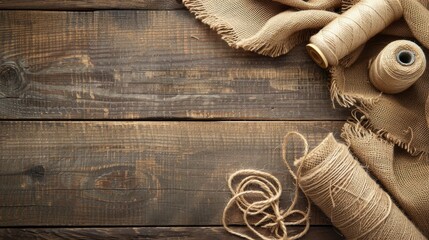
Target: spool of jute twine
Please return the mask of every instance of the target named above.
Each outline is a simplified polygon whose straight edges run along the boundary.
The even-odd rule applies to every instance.
[[[311,152],[298,161],[301,168],[299,185],[305,194],[330,218],[332,222],[344,235],[348,239],[426,239],[413,224],[392,201],[390,197],[368,174],[359,163],[350,153],[348,147],[343,144],[338,143],[331,133],[322,143]]]
[[[232,175],[228,182],[233,196],[224,210],[223,223],[226,230],[238,236],[248,239],[252,239],[256,236],[262,239],[296,239],[301,237],[309,230],[309,220],[310,202],[305,212],[295,209],[299,188],[305,193],[306,197],[311,199],[331,220],[333,224],[342,232],[347,239],[426,239],[413,224],[399,209],[392,201],[389,195],[375,182],[352,156],[346,146],[337,142],[331,134],[317,147],[309,153],[306,139],[300,133],[292,132],[285,136],[283,144],[283,159],[289,171],[296,181],[296,187],[295,196],[290,207],[286,210],[281,210],[279,206],[281,191],[281,184],[275,177],[268,173],[255,170],[241,170]],[[294,162],[298,167],[295,175],[286,158],[286,148],[291,135],[296,135],[303,140],[305,148],[304,156]],[[227,220],[229,211],[233,206],[237,206],[243,214],[243,218],[251,233],[236,231],[230,227]],[[302,231],[290,237],[287,232],[288,225],[306,224]],[[292,221],[285,220],[294,214],[302,217]],[[267,235],[257,229],[258,227],[270,229]],[[250,221],[252,217],[257,220]]]
[[[335,66],[339,64],[339,60],[348,55],[396,20],[402,16],[403,10],[399,0],[361,0],[341,15],[327,25],[316,34],[310,38],[310,44],[307,45],[307,51],[314,61],[321,67],[326,68],[329,66]]]
[[[399,93],[407,89],[417,81],[423,74],[426,68],[426,59],[423,51],[416,43],[406,40],[400,40],[389,43],[372,62],[370,65],[369,75],[371,83],[379,90],[385,93],[392,94]]]

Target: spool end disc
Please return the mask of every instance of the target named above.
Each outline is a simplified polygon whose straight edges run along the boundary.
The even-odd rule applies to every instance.
[[[308,53],[315,63],[316,62],[320,67],[324,68],[327,68],[329,65],[327,59],[320,49],[315,45],[310,43],[311,44],[307,44],[306,47]]]

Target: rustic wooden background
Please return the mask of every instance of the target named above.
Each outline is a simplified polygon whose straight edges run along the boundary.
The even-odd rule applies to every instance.
[[[348,114],[346,110],[332,108],[326,73],[314,65],[301,45],[285,57],[270,58],[230,48],[212,30],[195,19],[177,0],[0,0],[0,110],[0,239],[7,239],[163,239],[234,239],[221,228],[221,213],[230,195],[225,180],[234,171],[245,168],[254,168],[270,172],[281,179],[284,189],[283,202],[286,207],[291,201],[294,185],[280,159],[280,147],[283,135],[292,130],[298,130],[306,136],[313,148],[330,132],[338,133]],[[322,213],[315,208],[311,217],[312,227],[305,239],[342,239]],[[301,153],[301,146],[292,144],[288,152],[290,158]],[[232,220],[242,225],[237,214]]]

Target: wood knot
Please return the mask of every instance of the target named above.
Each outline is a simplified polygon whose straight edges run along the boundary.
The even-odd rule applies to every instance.
[[[45,168],[41,165],[37,165],[26,171],[27,175],[31,177],[34,181],[40,182],[44,179],[45,173]]]
[[[82,178],[81,184],[81,188],[88,189],[93,189],[94,191],[85,192],[85,197],[94,199],[105,202],[112,202],[129,203],[147,201],[158,198],[157,189],[160,189],[160,184],[156,176],[149,174],[147,170],[144,172],[137,172],[137,169],[133,166],[123,166],[120,165],[116,166],[104,166],[97,170],[93,170],[86,178]]]
[[[7,62],[0,65],[0,96],[7,97],[18,97],[22,93],[26,86],[24,78],[22,72],[16,64],[12,62]]]

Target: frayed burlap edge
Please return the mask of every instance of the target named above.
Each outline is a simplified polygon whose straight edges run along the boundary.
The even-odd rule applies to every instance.
[[[353,141],[357,138],[361,138],[370,137],[384,144],[389,145],[397,145],[402,148],[407,150],[412,156],[421,156],[417,159],[429,159],[429,153],[422,151],[418,151],[408,146],[401,145],[396,142],[392,142],[390,139],[386,140],[387,139],[385,135],[387,133],[383,131],[379,131],[375,132],[371,131],[364,123],[357,121],[354,119],[349,121],[342,127],[341,136],[345,142],[347,146],[350,146]],[[411,150],[414,153],[410,153]]]
[[[189,9],[190,12],[194,14],[196,19],[201,20],[203,23],[208,25],[211,29],[215,30],[228,45],[236,49],[240,49],[241,48],[247,51],[251,51],[265,56],[276,57],[287,53],[296,46],[305,42],[317,31],[302,30],[290,36],[288,41],[272,43],[256,38],[239,39],[234,28],[222,19],[217,17],[213,14],[210,14],[201,1],[197,0],[183,0],[184,6]]]
[[[212,14],[209,14],[203,3],[197,0],[182,0],[182,2],[186,8],[188,8],[190,12],[194,14],[196,19],[201,20],[205,24],[209,25],[210,28],[214,30],[220,35],[223,40],[227,42],[229,46],[236,48],[235,44],[239,39],[232,26],[227,23],[221,19],[217,17]]]
[[[348,95],[343,93],[339,88],[337,84],[337,80],[338,81],[345,78],[343,70],[338,67],[334,67],[329,69],[330,83],[330,94],[334,109],[335,107],[335,103],[343,107],[349,108],[353,107],[357,107],[359,109],[366,110],[375,104],[380,99],[381,93],[379,96],[372,98],[363,98],[356,95]]]
[[[338,68],[331,68],[330,71],[331,84],[330,89],[331,99],[335,108],[335,103],[343,107],[350,108],[355,107],[352,111],[352,115],[348,122],[350,123],[359,125],[363,128],[370,131],[377,136],[404,149],[413,156],[416,156],[422,154],[429,154],[422,150],[418,150],[412,146],[413,138],[413,133],[411,128],[408,129],[410,136],[410,141],[404,141],[394,136],[388,132],[384,129],[376,129],[368,117],[369,116],[368,112],[371,111],[372,107],[377,104],[379,100],[382,93],[377,97],[371,98],[365,98],[359,97],[355,95],[349,95],[345,94],[338,88],[337,83],[338,80],[345,77],[339,75],[342,74],[342,70]]]
[[[264,56],[277,57],[287,53],[291,50],[298,45],[303,43],[309,40],[310,36],[314,34],[317,31],[303,30],[295,33],[288,38],[288,40],[281,43],[276,43],[274,44],[269,42],[263,41],[257,38],[244,39],[236,43],[236,47],[239,48],[241,47],[245,50],[255,52]]]
[[[358,122],[354,121],[348,121],[342,128],[341,132],[341,136],[344,141],[345,141],[347,146],[351,146],[352,142],[355,141],[356,138],[360,138],[371,137],[385,144],[389,145],[393,145],[394,144],[382,138],[376,134],[372,132],[366,128]]]

